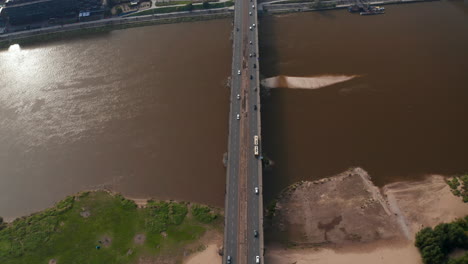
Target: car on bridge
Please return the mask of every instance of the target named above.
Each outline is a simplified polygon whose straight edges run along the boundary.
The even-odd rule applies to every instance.
[[[254,263],[260,263],[260,257],[258,256],[256,256],[256,262]]]
[[[227,264],[231,264],[231,256],[228,256],[227,259]]]
[[[240,114],[237,114],[236,119],[239,120],[240,120]]]
[[[255,194],[259,194],[259,189],[260,188],[256,187],[254,189]]]
[[[241,73],[241,71],[239,69],[237,73],[239,76]]]

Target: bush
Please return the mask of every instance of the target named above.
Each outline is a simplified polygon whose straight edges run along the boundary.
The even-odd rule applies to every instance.
[[[188,212],[187,206],[183,203],[165,202],[160,202],[148,201],[147,209],[147,219],[145,225],[151,232],[156,233],[160,233],[166,231],[169,225],[179,225],[184,221],[185,217]]]
[[[116,8],[116,13],[117,15],[121,15],[123,12],[122,8],[120,6]]]
[[[450,186],[451,190],[452,193],[456,196],[462,197],[463,202],[468,203],[468,174],[464,174],[466,175],[458,176],[454,176],[451,180],[447,180],[447,184]]]
[[[464,264],[468,263],[468,252],[466,253],[465,254],[465,255],[457,259],[450,259],[448,262],[448,264]]]
[[[188,212],[188,209],[186,205],[182,203],[172,203],[171,205],[170,220],[171,224],[178,225],[180,225],[183,221]]]
[[[420,250],[424,264],[437,264],[446,263],[448,254],[456,248],[468,249],[468,237],[467,233],[468,229],[468,216],[464,218],[448,224],[445,223],[437,225],[434,229],[428,227],[423,229],[416,234],[415,245]]]
[[[214,221],[218,216],[216,213],[212,212],[212,211],[209,207],[201,205],[193,205],[191,209],[192,214],[196,220],[202,223],[210,223]]]

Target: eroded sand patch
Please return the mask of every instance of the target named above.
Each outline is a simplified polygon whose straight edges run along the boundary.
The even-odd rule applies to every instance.
[[[357,75],[327,75],[311,77],[297,77],[281,75],[277,76],[263,79],[261,82],[262,85],[268,88],[282,88],[305,89],[317,89],[343,82],[350,80],[359,76]]]
[[[364,246],[359,249],[343,251],[327,248],[315,249],[311,248],[303,249],[293,249],[271,248],[270,249],[265,258],[265,262],[271,264],[329,264],[352,264],[356,263],[363,264],[422,264],[417,248],[414,247],[411,242],[402,242],[391,244],[387,243],[376,248],[368,247]]]
[[[425,180],[414,182],[400,182],[387,185],[381,190],[373,185],[367,172],[359,168],[354,168],[333,177],[311,182],[300,182],[286,189],[279,198],[270,228],[267,232],[271,232],[277,236],[268,247],[266,261],[273,264],[302,263],[324,263],[403,264],[418,264],[422,263],[420,254],[414,244],[415,233],[425,226],[434,226],[443,222],[450,222],[458,218],[468,215],[468,205],[451,193],[444,177],[436,175],[428,176]]]
[[[146,239],[146,235],[144,234],[136,234],[134,238],[134,243],[138,245],[140,245],[144,244],[144,243]]]
[[[188,264],[207,264],[214,263],[212,264],[218,263],[222,263],[222,258],[218,253],[219,248],[217,244],[209,244],[206,249],[200,252],[194,254],[190,257],[183,263]]]

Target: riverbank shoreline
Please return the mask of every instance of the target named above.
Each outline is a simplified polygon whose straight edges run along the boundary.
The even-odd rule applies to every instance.
[[[407,264],[422,263],[418,249],[414,246],[415,234],[425,227],[433,227],[441,223],[446,223],[468,215],[468,205],[458,197],[452,194],[444,176],[438,175],[429,175],[422,181],[401,181],[389,184],[379,188],[373,184],[367,172],[360,168],[353,168],[337,175],[312,182],[304,181],[291,185],[280,194],[275,204],[270,206],[267,216],[269,220],[269,250],[266,257],[269,263],[278,264],[287,261],[302,263],[346,263],[371,263],[376,264],[403,263]]]
[[[317,6],[314,2],[286,3],[281,3],[281,1],[276,1],[272,3],[266,2],[262,4],[263,15],[275,15],[300,12],[322,11],[342,9],[345,9],[355,4],[350,2],[344,3],[340,0],[332,1],[321,2],[321,4]],[[372,0],[366,3],[370,5],[391,5],[404,4],[419,3],[439,1],[441,0]]]
[[[168,24],[184,23],[229,18],[233,16],[233,13],[227,9],[218,10],[196,11],[170,14],[158,15],[157,16],[151,15],[136,17],[131,17],[118,19],[88,22],[88,23],[73,24],[62,27],[54,27],[30,31],[19,32],[15,33],[0,35],[0,49],[6,49],[10,46],[15,44],[24,45],[34,44],[49,41],[73,38],[88,35],[111,32],[109,31],[138,27]]]
[[[84,191],[68,196],[51,207],[27,216],[17,218],[12,223],[0,225],[0,262],[13,264],[18,263],[70,263],[71,260],[80,262],[113,263],[143,263],[151,264],[156,263],[176,264],[205,249],[207,245],[218,244],[222,241],[223,211],[219,208],[187,202],[147,200],[143,205],[141,199],[128,199],[118,193],[107,190]]]
[[[233,17],[233,10],[229,8],[218,8],[220,9],[203,10],[199,10],[188,12],[180,12],[163,14],[122,17],[81,23],[77,23],[40,29],[11,33],[0,35],[0,50],[5,49],[14,44],[25,45],[43,42],[70,38],[93,34],[109,32],[113,30],[118,30],[136,27],[148,26],[164,24],[169,24],[182,23],[229,18]],[[260,15],[279,15],[289,13],[332,10],[348,8],[352,3],[343,4],[341,1],[332,1],[324,2],[322,6],[317,6],[310,2],[298,3],[277,3],[276,1],[260,3],[259,8]],[[439,0],[379,0],[368,2],[372,5],[386,5],[416,3],[430,2]]]
[[[55,208],[57,204],[61,201],[70,197],[79,197],[87,193],[103,192],[111,196],[120,196],[126,199],[134,202],[138,208],[146,208],[149,201],[155,201],[170,202],[181,203],[198,204],[215,208],[221,212],[221,214],[224,214],[222,209],[217,207],[206,204],[194,203],[186,201],[180,200],[168,199],[166,200],[162,199],[158,199],[151,197],[147,197],[141,198],[143,197],[135,198],[134,196],[130,196],[124,195],[119,192],[114,191],[106,188],[98,188],[96,189],[89,189],[83,190],[77,193],[69,195],[56,202],[55,204],[49,207],[33,212],[29,214],[16,217],[3,217],[0,213],[0,217],[2,217],[5,223],[10,224],[16,220],[29,217],[47,210]]]

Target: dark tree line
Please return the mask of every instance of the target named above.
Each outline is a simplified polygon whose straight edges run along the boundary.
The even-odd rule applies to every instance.
[[[457,259],[448,259],[447,255],[455,249],[468,249],[468,215],[463,219],[456,220],[456,222],[439,224],[433,229],[429,227],[423,229],[416,234],[415,246],[418,247],[425,264],[468,264],[468,253],[462,257]]]

